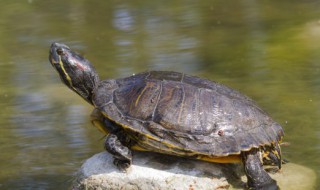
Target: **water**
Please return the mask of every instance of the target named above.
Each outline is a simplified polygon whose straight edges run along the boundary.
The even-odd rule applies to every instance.
[[[65,43],[84,55],[94,64],[102,78],[115,78],[127,76],[147,70],[174,70],[215,80],[237,89],[256,100],[269,114],[285,128],[285,140],[291,145],[283,148],[284,157],[291,161],[314,169],[320,176],[320,131],[318,126],[320,122],[320,62],[320,36],[320,1],[264,1],[258,2],[249,0],[228,2],[224,1],[137,1],[66,1],[54,0],[47,1],[27,0],[25,1],[0,1],[0,24],[0,153],[0,189],[66,189],[70,184],[73,176],[84,160],[103,150],[103,135],[90,124],[89,115],[92,108],[74,93],[69,90],[61,83],[57,74],[48,62],[48,52],[50,44],[55,41]],[[319,179],[316,187],[320,188]]]

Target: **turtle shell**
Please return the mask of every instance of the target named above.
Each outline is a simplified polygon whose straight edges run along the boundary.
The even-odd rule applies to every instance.
[[[131,138],[135,140],[143,149],[150,151],[163,152],[178,155],[207,155],[220,157],[239,154],[242,151],[247,151],[254,147],[258,147],[267,146],[280,141],[283,135],[283,130],[280,125],[271,119],[268,114],[258,107],[254,101],[235,90],[218,83],[208,80],[176,72],[152,71],[139,74],[126,78],[101,81],[98,85],[94,92],[93,104],[109,119],[125,130]]]

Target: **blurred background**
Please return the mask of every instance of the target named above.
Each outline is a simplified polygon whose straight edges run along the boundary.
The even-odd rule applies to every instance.
[[[320,175],[320,41],[320,0],[304,0],[261,1],[247,0],[237,1],[209,0],[195,1],[189,0],[139,1],[113,0],[106,1],[92,0],[49,0],[43,1],[35,0],[8,1],[4,0],[0,3],[0,167],[0,189],[65,189],[69,187],[75,173],[86,159],[103,150],[103,135],[91,125],[89,118],[92,107],[61,83],[58,75],[48,61],[48,53],[51,42],[64,43],[84,55],[94,64],[101,78],[117,78],[148,70],[174,70],[214,80],[236,89],[252,98],[277,121],[285,128],[285,141],[291,144],[283,149],[283,156],[290,161],[311,168]],[[316,189],[320,188],[318,179]]]

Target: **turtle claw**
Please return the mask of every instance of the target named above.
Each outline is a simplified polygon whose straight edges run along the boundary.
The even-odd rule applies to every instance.
[[[129,168],[131,165],[130,161],[126,160],[122,160],[115,158],[113,162],[114,165],[117,166],[118,169],[123,172],[127,172]]]

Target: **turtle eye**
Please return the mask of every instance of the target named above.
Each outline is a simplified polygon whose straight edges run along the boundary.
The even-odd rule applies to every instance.
[[[63,48],[58,48],[56,51],[58,55],[63,55],[64,53],[65,52],[61,49]]]

